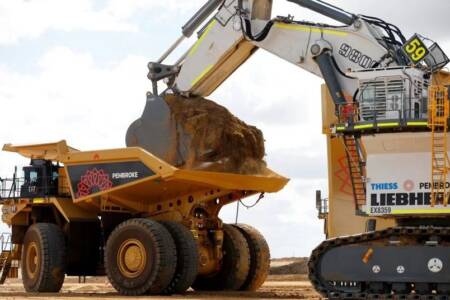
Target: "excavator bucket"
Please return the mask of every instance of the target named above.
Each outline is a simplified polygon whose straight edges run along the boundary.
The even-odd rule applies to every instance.
[[[159,157],[176,165],[180,165],[185,161],[186,153],[186,145],[190,137],[184,134],[178,135],[181,129],[177,129],[177,125],[169,107],[163,96],[159,96],[148,93],[146,104],[144,111],[141,117],[132,123],[127,132],[126,137],[126,143],[127,147],[140,147],[150,152]]]
[[[197,169],[219,172],[246,174],[260,174],[267,168],[264,159],[264,140],[262,132],[258,129],[243,122],[233,115],[225,108],[214,102],[201,97],[188,98],[178,95],[166,94],[162,96],[149,95],[143,115],[130,126],[126,139],[127,147],[140,147],[155,155],[174,166],[184,169]]]

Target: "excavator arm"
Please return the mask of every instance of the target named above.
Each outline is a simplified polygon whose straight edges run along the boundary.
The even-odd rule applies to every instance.
[[[325,79],[329,87],[334,85],[332,79],[337,79],[348,96],[352,96],[356,88],[353,80],[346,80],[345,71],[366,68],[370,68],[377,63],[381,66],[391,64],[387,59],[389,52],[379,41],[381,37],[380,33],[364,20],[350,14],[346,14],[335,8],[327,7],[329,10],[324,11],[325,6],[310,7],[313,1],[291,1],[300,4],[310,4],[307,8],[313,8],[339,21],[346,22],[343,26],[331,26],[302,22],[297,22],[289,18],[280,18],[270,19],[270,1],[265,0],[253,1],[252,9],[237,0],[229,0],[207,24],[202,31],[198,40],[192,47],[180,65],[180,70],[171,88],[182,94],[193,96],[208,96],[253,54],[258,49],[263,49],[276,55],[282,59]],[[261,6],[265,8],[263,13],[259,10],[254,9]],[[329,78],[334,73],[334,78]]]
[[[179,62],[179,70],[173,83],[170,87],[178,93],[191,96],[208,96],[253,54],[258,49],[263,49],[320,77],[324,78],[330,90],[341,88],[344,96],[334,100],[342,102],[344,98],[352,97],[356,89],[355,80],[349,80],[344,74],[350,70],[366,69],[376,66],[381,67],[402,65],[407,63],[394,45],[406,42],[403,36],[395,26],[383,23],[390,33],[384,32],[369,18],[352,14],[322,2],[307,0],[293,0],[289,1],[332,18],[343,26],[333,26],[308,22],[298,22],[289,17],[279,17],[271,19],[271,1],[265,0],[244,1],[240,0],[228,0],[223,2],[220,9],[201,31],[197,41]],[[385,43],[389,36],[396,42]],[[396,40],[392,29],[400,35]],[[337,82],[341,87],[336,86]]]
[[[148,94],[147,104],[142,117],[132,124],[127,133],[127,146],[140,146],[159,156],[164,155],[173,144],[175,124],[171,117],[171,112],[163,97],[168,94],[175,94],[190,97],[206,97],[216,90],[225,80],[259,49],[263,49],[324,79],[337,109],[350,102],[354,102],[359,89],[359,79],[350,74],[367,70],[406,67],[412,63],[402,48],[407,41],[397,27],[376,18],[352,14],[319,0],[287,0],[333,19],[342,25],[337,26],[296,21],[291,17],[283,17],[271,18],[272,0],[209,0],[183,28],[183,36],[174,43],[158,61],[149,63],[149,78],[153,83],[153,92]],[[193,34],[203,22],[207,24],[199,31],[197,41],[172,65],[163,64],[165,60],[182,41]],[[159,94],[157,82],[164,79],[168,89]],[[180,145],[190,138],[182,135],[177,137]],[[179,146],[178,155],[182,161],[183,151]]]

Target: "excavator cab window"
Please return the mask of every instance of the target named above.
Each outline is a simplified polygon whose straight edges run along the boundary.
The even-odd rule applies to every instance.
[[[21,188],[20,196],[24,198],[32,198],[41,197],[56,196],[58,189],[58,167],[53,165],[51,161],[41,160],[32,160],[30,166],[23,167],[24,175],[24,180],[23,184]]]

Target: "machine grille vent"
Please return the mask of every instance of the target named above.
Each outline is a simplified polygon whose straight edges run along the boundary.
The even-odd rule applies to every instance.
[[[360,86],[360,91],[362,91],[360,101],[360,116],[362,120],[369,121],[383,119],[390,119],[399,118],[402,110],[403,110],[403,105],[405,93],[405,84],[403,79],[382,78],[382,79],[367,81],[361,81]]]

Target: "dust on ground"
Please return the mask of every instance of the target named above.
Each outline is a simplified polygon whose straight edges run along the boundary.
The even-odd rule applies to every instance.
[[[297,275],[292,277],[274,276],[270,275],[265,284],[257,292],[199,292],[189,291],[184,295],[177,295],[165,297],[155,296],[127,297],[118,295],[112,287],[105,277],[87,278],[85,283],[79,284],[77,278],[71,277],[67,278],[61,292],[57,294],[26,294],[23,289],[21,281],[17,279],[11,279],[7,280],[6,284],[0,287],[0,299],[5,300],[33,299],[34,300],[72,300],[91,299],[95,300],[106,299],[121,299],[125,300],[144,299],[165,299],[169,300],[188,299],[290,299],[322,299],[314,290],[305,275]]]
[[[62,290],[60,294],[26,294],[24,290],[20,279],[8,279],[5,285],[0,287],[0,299],[11,300],[27,299],[40,300],[72,300],[91,299],[95,300],[104,299],[119,299],[128,300],[149,298],[174,300],[183,299],[261,299],[322,299],[314,290],[308,279],[305,269],[296,267],[297,266],[307,262],[307,258],[282,258],[282,259],[272,259],[270,274],[264,285],[257,292],[195,292],[191,290],[184,295],[176,295],[168,297],[151,296],[133,297],[126,297],[118,295],[117,293],[108,281],[106,277],[87,277],[85,283],[79,283],[78,277],[67,277]]]
[[[175,125],[172,136],[175,141],[171,149],[164,159],[172,164],[176,163],[179,152],[183,149],[185,160],[179,167],[187,169],[198,169],[210,171],[246,174],[265,174],[266,164],[264,160],[265,151],[263,133],[257,127],[246,124],[231,113],[224,107],[210,100],[201,97],[189,98],[173,95],[166,95],[165,99],[170,108]]]

